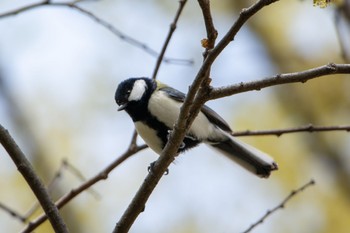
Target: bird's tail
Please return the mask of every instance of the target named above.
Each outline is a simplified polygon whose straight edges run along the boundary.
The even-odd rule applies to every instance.
[[[270,156],[259,150],[243,142],[229,136],[226,140],[220,142],[210,143],[209,145],[218,150],[229,158],[236,162],[249,171],[263,178],[268,178],[271,172],[271,171],[279,169],[274,160]]]

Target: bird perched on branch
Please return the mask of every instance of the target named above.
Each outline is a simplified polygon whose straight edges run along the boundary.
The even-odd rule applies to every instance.
[[[185,98],[185,94],[177,90],[152,79],[142,77],[140,78],[130,78],[121,82],[116,90],[115,97],[116,102],[119,106],[118,111],[125,110],[133,120],[136,130],[150,148],[160,155],[168,140],[169,135],[179,115],[181,107]],[[215,111],[204,105],[188,130],[178,151],[180,153],[196,146],[202,142],[217,150],[249,171],[263,178],[268,178],[272,170],[277,170],[278,166],[270,156],[249,145],[242,142],[231,136],[232,131],[227,123]]]

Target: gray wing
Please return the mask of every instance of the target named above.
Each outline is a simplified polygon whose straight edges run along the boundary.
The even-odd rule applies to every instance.
[[[205,105],[204,105],[201,110],[204,115],[209,119],[209,121],[224,131],[231,133],[232,133],[232,131],[230,127],[226,121],[212,109]],[[177,90],[173,88],[166,86],[167,87],[162,87],[158,90],[163,90],[173,99],[179,102],[184,102],[184,100],[186,95],[180,91]]]

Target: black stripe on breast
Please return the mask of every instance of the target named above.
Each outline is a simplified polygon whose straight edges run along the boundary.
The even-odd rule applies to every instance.
[[[168,139],[170,135],[170,131],[171,129],[154,117],[149,115],[143,121],[143,123],[147,125],[151,128],[155,130],[157,132],[157,136],[161,139],[163,143],[162,148],[163,149],[168,141]],[[201,141],[191,136],[185,136],[183,142],[178,151],[180,153],[192,148],[198,145]]]
[[[163,142],[162,149],[164,148],[168,140],[169,135],[169,131],[172,130],[163,123],[161,122],[148,111],[146,102],[142,102],[142,99],[141,101],[132,103],[133,102],[131,102],[126,110],[134,122],[136,122],[140,121],[156,131],[158,136],[161,140]],[[201,141],[200,141],[191,135],[187,136],[184,137],[183,143],[178,150],[180,153],[184,151],[194,147],[198,145]]]

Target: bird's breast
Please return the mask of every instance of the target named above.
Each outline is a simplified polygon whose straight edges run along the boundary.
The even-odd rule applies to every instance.
[[[149,100],[148,107],[148,109],[152,116],[154,116],[160,122],[161,122],[170,129],[172,129],[178,117],[182,103],[180,103],[168,97],[167,94],[162,91],[158,91],[153,94]]]
[[[136,121],[138,122],[135,122],[135,127],[138,133],[143,139],[148,146],[154,151],[158,154],[160,154],[163,148],[163,143],[161,139],[157,134],[157,131],[144,123],[140,121]]]

